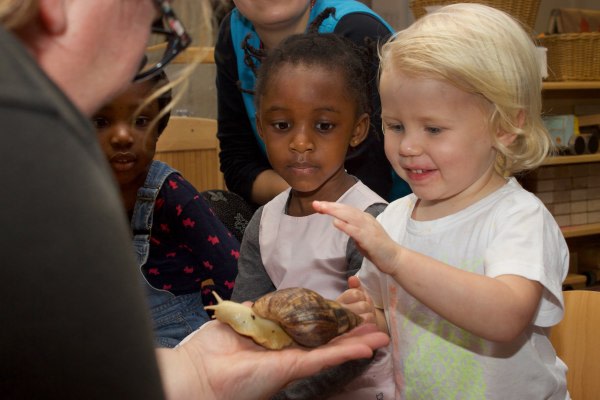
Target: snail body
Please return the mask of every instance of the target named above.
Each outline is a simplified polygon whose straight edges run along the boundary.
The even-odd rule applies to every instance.
[[[218,305],[205,306],[205,309],[214,311],[213,317],[231,326],[237,332],[242,335],[251,337],[256,343],[264,347],[275,350],[281,349],[292,344],[294,340],[275,322],[258,316],[251,308],[235,302],[221,299],[214,291],[213,294],[217,300]]]
[[[204,307],[215,312],[214,317],[223,322],[227,323],[240,334],[249,336],[257,343],[269,349],[280,349],[290,345],[294,342],[307,347],[316,347],[326,343],[335,337],[353,328],[361,323],[362,319],[351,311],[344,308],[338,303],[324,298],[312,290],[303,288],[288,288],[266,294],[257,300],[251,308],[242,305],[231,301],[223,301],[216,294],[218,305]]]

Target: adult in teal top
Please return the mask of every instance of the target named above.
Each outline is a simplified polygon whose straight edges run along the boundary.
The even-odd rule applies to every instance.
[[[256,205],[264,204],[289,186],[271,167],[261,141],[256,134],[253,90],[256,70],[265,54],[282,40],[292,34],[305,32],[310,25],[315,24],[320,32],[332,32],[346,37],[362,46],[384,41],[392,34],[392,29],[383,19],[362,3],[352,0],[301,0],[285,1],[265,0],[259,1],[235,0],[236,8],[223,20],[215,48],[215,60],[217,68],[218,126],[218,135],[221,150],[220,161],[228,188]],[[373,51],[373,79],[371,125],[369,137],[359,146],[348,152],[345,165],[349,173],[357,177],[384,198],[394,199],[410,192],[408,186],[393,173],[384,153],[380,119],[380,103],[375,83],[378,69],[377,54]],[[329,8],[334,8],[334,13],[322,13]]]

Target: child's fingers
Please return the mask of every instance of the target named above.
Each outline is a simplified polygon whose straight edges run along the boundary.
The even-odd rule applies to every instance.
[[[356,314],[362,317],[364,322],[375,322],[376,320],[374,307],[370,298],[361,286],[360,280],[355,276],[350,276],[348,280],[349,289],[345,291],[338,297],[337,301],[344,306]]]
[[[335,227],[352,237],[359,243],[373,235],[373,232],[379,230],[379,225],[373,216],[353,207],[343,204],[333,202],[313,201],[313,207],[317,212],[335,217],[333,223]]]
[[[375,318],[374,309],[371,304],[364,300],[356,302],[348,303],[341,303],[343,307],[362,317],[363,321],[368,322],[375,322]]]
[[[374,313],[372,312],[367,312],[365,313],[358,313],[358,314],[362,319],[364,323],[376,323],[376,318]]]
[[[353,224],[356,222],[356,218],[362,214],[362,211],[358,210],[353,207],[347,205],[334,202],[314,201],[313,203],[313,207],[317,212],[330,215],[343,222],[349,224]]]
[[[353,275],[348,278],[348,288],[353,289],[357,289],[361,287],[361,284],[359,279],[357,276]]]
[[[354,275],[348,278],[348,287],[352,289],[355,289],[360,290],[362,299],[370,304],[372,304],[372,300],[371,298],[362,286],[362,284],[359,279],[358,276]]]
[[[336,300],[338,302],[344,305],[355,303],[361,301],[365,301],[365,297],[361,290],[357,289],[348,289],[341,294],[340,294]]]

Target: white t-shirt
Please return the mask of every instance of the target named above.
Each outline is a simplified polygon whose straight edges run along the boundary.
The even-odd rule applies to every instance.
[[[498,343],[485,340],[451,324],[409,295],[389,275],[383,274],[366,258],[358,275],[377,307],[383,307],[392,340],[394,369],[397,397],[405,400],[416,399],[568,399],[566,388],[566,367],[556,354],[547,336],[548,328],[559,322],[563,314],[562,283],[568,271],[569,252],[564,237],[551,214],[535,196],[522,188],[512,177],[504,186],[476,203],[453,215],[430,221],[414,221],[410,217],[417,198],[412,194],[393,202],[377,218],[394,240],[406,247],[461,269],[492,277],[509,274],[522,276],[541,283],[544,289],[539,308],[530,327],[513,343]]]

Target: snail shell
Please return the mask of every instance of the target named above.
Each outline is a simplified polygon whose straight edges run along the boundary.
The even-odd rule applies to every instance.
[[[257,315],[266,319],[277,322],[287,334],[300,344],[307,347],[316,347],[326,343],[335,337],[357,326],[362,322],[362,318],[334,301],[326,299],[312,290],[303,288],[288,288],[266,294],[260,298],[253,304],[252,308]]]

